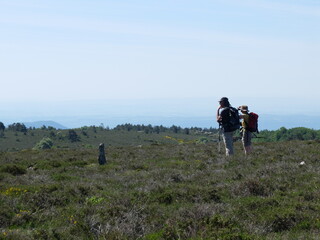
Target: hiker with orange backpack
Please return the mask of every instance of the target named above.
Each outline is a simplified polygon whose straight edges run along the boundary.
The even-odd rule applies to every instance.
[[[242,114],[239,115],[240,119],[242,119],[242,130],[241,128],[242,136],[242,141],[244,149],[245,155],[246,155],[252,152],[252,141],[251,141],[253,132],[257,132],[258,134],[258,115],[255,113],[251,112],[249,113],[248,107],[247,105],[243,105],[238,107],[238,110],[240,110]]]

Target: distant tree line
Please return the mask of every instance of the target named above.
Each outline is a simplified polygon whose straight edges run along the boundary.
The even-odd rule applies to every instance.
[[[27,132],[28,129],[27,128],[23,123],[14,123],[9,125],[8,126],[8,130],[10,130],[20,132],[25,132],[23,133]]]
[[[204,134],[218,134],[218,129],[210,127],[211,128],[204,128],[196,127],[184,128],[179,126],[173,125],[170,127],[166,127],[162,125],[158,126],[158,125],[152,126],[154,125],[135,124],[125,123],[112,128],[101,126],[92,126],[88,127],[86,126],[81,128],[82,134],[86,136],[87,134],[87,130],[91,130],[96,133],[97,130],[102,131],[130,131],[143,132],[147,134],[155,134],[165,133],[190,134],[195,134],[199,133]],[[298,127],[289,129],[282,127],[277,130],[262,130],[259,134],[255,134],[258,138],[255,140],[262,142],[275,142],[280,141],[303,140],[320,140],[320,130],[318,130],[302,127]],[[0,137],[4,137],[4,131],[10,131],[21,132],[25,134],[30,130],[38,130],[33,127],[28,128],[22,123],[14,123],[7,126],[7,129],[2,122],[0,122]],[[67,138],[72,142],[76,142],[80,140],[80,138],[77,133],[74,129],[67,130]],[[56,136],[56,129],[52,127],[48,126],[49,127],[43,126],[38,129],[45,130],[50,130],[50,137]]]
[[[183,128],[179,126],[173,125],[170,127],[164,127],[163,125],[157,126],[159,125],[153,126],[151,124],[147,125],[143,125],[137,124],[139,125],[135,125],[128,123],[124,124],[118,125],[112,130],[121,131],[141,131],[147,133],[157,133],[157,134],[165,132],[181,133],[185,134],[189,134],[192,132],[209,132],[213,133],[217,132],[217,129],[213,128],[205,128],[195,127],[187,128]]]
[[[320,130],[310,129],[311,128],[300,127],[288,129],[282,126],[279,130],[263,130],[258,134],[254,134],[258,137],[258,141],[265,142],[287,141],[296,140],[320,140]],[[138,124],[136,125],[128,123],[124,124],[118,125],[112,129],[104,128],[104,130],[113,131],[137,131],[143,132],[147,134],[155,133],[157,134],[166,132],[168,133],[191,134],[201,133],[204,134],[218,134],[219,129],[210,127],[211,128],[203,128],[197,127],[183,128],[179,126],[173,125],[170,127],[161,126],[143,125]],[[92,126],[88,128],[94,128],[95,130],[98,128],[103,129],[100,127]]]
[[[288,129],[284,127],[279,128],[281,129],[271,131],[269,130],[264,130],[260,132],[260,133],[256,135],[258,136],[260,141],[264,141],[273,142],[281,141],[302,140],[320,140],[320,130],[316,130],[302,127],[299,127]]]
[[[216,133],[218,130],[215,128],[203,128],[197,127],[183,128],[179,126],[173,125],[170,127],[166,127],[162,125],[159,126],[157,125],[154,126],[150,124],[148,125],[141,124],[133,125],[135,124],[125,123],[127,124],[122,124],[118,125],[115,127],[110,129],[109,127],[97,126],[85,126],[80,129],[84,130],[93,129],[94,133],[95,132],[99,129],[99,130],[116,131],[139,131],[147,133],[158,133],[168,132],[188,134],[192,132],[207,132]],[[27,128],[23,123],[14,123],[9,125],[8,125],[7,129],[11,131],[23,132],[27,132],[29,130],[36,130],[36,128],[35,127],[31,127]],[[46,130],[58,130],[53,127],[49,126],[41,126],[43,127],[37,129]],[[0,130],[4,131],[5,130],[5,126],[1,121],[0,123]],[[72,135],[73,131],[71,134]]]

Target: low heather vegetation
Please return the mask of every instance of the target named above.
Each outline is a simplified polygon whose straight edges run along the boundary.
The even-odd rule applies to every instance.
[[[213,143],[218,141],[218,128],[201,128],[195,127],[187,128],[183,128],[174,125],[170,127],[145,125],[141,125],[123,124],[111,129],[103,126],[87,126],[76,129],[59,130],[52,127],[32,128],[26,128],[24,124],[18,123],[11,124],[6,128],[0,121],[0,151],[16,151],[33,148],[38,149],[48,149],[52,148],[69,149],[90,148],[95,149],[101,143],[105,143],[106,146],[127,146],[142,145],[165,144],[198,143]],[[273,142],[297,140],[320,140],[320,130],[309,129],[301,127],[289,129],[283,127],[275,131],[262,130],[259,134],[255,134],[253,142]],[[235,135],[235,139],[238,140],[241,138],[239,130]]]
[[[236,155],[232,158],[227,159],[217,152],[217,143],[189,142],[185,140],[176,144],[155,143],[147,145],[123,146],[110,146],[106,148],[107,164],[102,166],[98,165],[98,148],[77,148],[72,149],[54,148],[43,150],[31,149],[0,153],[0,239],[165,239],[317,239],[320,231],[320,180],[319,176],[320,164],[320,150],[318,141],[296,141],[276,143],[255,143],[254,154],[244,158],[240,142],[236,143]]]
[[[211,128],[207,129],[197,128],[182,128],[174,125],[170,127],[143,125],[137,125],[127,124],[119,125],[112,129],[106,128],[102,126],[98,126],[83,127],[76,129],[59,130],[51,127],[33,128],[27,128],[22,124],[17,123],[9,125],[7,128],[0,128],[0,151],[17,151],[32,148],[39,149],[58,148],[63,149],[96,148],[102,141],[107,146],[124,146],[162,144],[173,144],[189,142],[204,141],[206,142],[218,140],[218,130]]]

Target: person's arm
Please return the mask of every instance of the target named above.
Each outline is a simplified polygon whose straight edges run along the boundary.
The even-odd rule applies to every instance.
[[[245,115],[243,115],[243,120],[242,124],[243,128],[247,128],[248,126],[249,119],[249,115],[247,114]]]
[[[223,107],[219,106],[217,110],[217,112],[216,116],[217,122],[221,122],[222,121],[222,117],[220,115],[220,109]]]
[[[242,119],[243,119],[243,114],[239,114],[239,118]],[[236,109],[239,111],[241,111],[241,106],[240,106]]]

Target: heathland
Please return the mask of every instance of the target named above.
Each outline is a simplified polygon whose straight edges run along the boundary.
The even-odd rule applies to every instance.
[[[114,129],[106,129],[102,127],[86,127],[79,129],[60,130],[44,127],[40,129],[26,129],[16,124],[17,129],[5,129],[0,136],[0,239],[318,239],[320,231],[320,152],[318,131],[303,128],[291,129],[282,128],[277,131],[262,131],[255,140],[253,153],[245,158],[240,141],[235,142],[236,153],[234,157],[226,158],[223,153],[218,152],[218,129],[184,129],[174,126],[169,128],[146,126],[121,125]],[[98,162],[98,146],[101,142],[105,143],[107,164],[100,166]]]

